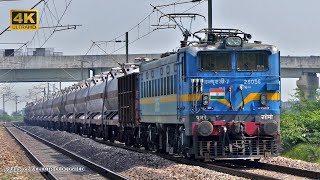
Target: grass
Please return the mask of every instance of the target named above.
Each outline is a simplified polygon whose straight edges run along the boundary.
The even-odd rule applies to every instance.
[[[320,147],[319,145],[309,144],[298,144],[291,149],[284,153],[283,156],[286,157],[294,159],[297,159],[310,162],[316,163],[320,164]]]

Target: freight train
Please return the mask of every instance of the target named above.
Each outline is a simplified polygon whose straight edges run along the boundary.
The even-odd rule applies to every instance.
[[[52,129],[70,132],[94,138],[102,138],[107,141],[118,141],[130,146],[143,147],[149,150],[173,154],[179,154],[189,158],[207,160],[259,159],[266,156],[277,156],[280,139],[280,52],[275,46],[264,44],[258,41],[250,42],[251,35],[236,29],[202,29],[192,35],[200,40],[192,42],[182,41],[181,46],[176,52],[163,55],[160,59],[147,61],[137,64],[124,64],[120,67],[114,68],[109,71],[80,82],[57,93],[48,98],[26,104],[25,112],[25,123],[42,126]],[[205,38],[198,38],[201,33],[205,34]]]

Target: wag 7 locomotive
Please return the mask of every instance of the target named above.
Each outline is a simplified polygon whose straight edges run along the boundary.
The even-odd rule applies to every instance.
[[[141,64],[125,64],[120,67],[69,87],[48,99],[27,104],[25,115],[25,123],[44,126],[48,128],[63,130],[111,141],[117,140],[129,146],[141,146],[146,149],[169,153],[180,154],[190,158],[210,160],[245,159],[259,159],[266,156],[277,156],[280,137],[280,53],[276,47],[258,42],[250,43],[251,35],[236,29],[203,29],[193,34],[199,41],[189,42],[183,41],[181,47],[177,52],[166,54],[160,59],[142,62]],[[203,39],[197,35],[202,33],[207,37]]]

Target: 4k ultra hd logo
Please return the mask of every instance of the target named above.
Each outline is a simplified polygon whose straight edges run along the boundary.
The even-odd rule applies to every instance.
[[[11,10],[10,17],[10,30],[14,30],[18,31],[25,30],[38,30],[38,11],[36,10]]]

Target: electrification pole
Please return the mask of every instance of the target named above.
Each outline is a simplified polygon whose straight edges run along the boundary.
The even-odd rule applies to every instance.
[[[16,110],[15,112],[17,113],[18,98],[20,96],[15,96],[15,100]]]
[[[128,59],[128,55],[129,54],[128,50],[129,52],[128,47],[129,43],[128,42],[128,32],[126,32],[126,41],[125,39],[126,43],[126,62],[127,64],[129,60]]]
[[[208,29],[211,30],[212,28],[212,0],[208,0]]]
[[[2,114],[6,113],[5,112],[5,94],[3,94],[3,113]]]
[[[48,87],[47,94],[47,100],[49,98],[50,90],[50,85],[51,84],[47,83],[47,89]]]
[[[53,91],[51,91],[55,93],[56,90],[55,83],[53,85]]]

